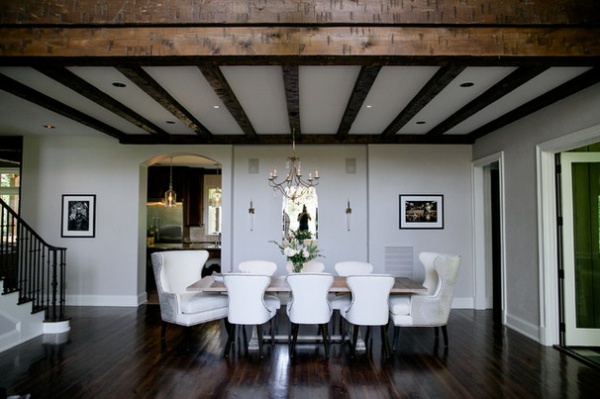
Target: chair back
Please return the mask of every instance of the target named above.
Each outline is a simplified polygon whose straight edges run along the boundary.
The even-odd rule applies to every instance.
[[[342,261],[337,263],[336,263],[334,267],[337,274],[341,276],[362,275],[369,274],[373,272],[373,265],[367,262],[355,261]]]
[[[302,272],[305,273],[320,273],[324,272],[325,267],[324,263],[323,263],[319,261],[311,260],[309,261],[304,263],[303,266]],[[293,265],[292,262],[287,262],[286,267],[286,269],[288,273],[292,273],[293,269]]]
[[[273,317],[272,313],[267,307],[264,301],[264,294],[266,289],[270,283],[271,277],[261,274],[239,273],[226,273],[223,278],[224,284],[228,291],[229,305],[228,321],[233,324],[250,325],[259,325],[265,323]]]
[[[271,276],[275,273],[277,269],[277,265],[275,262],[264,260],[247,260],[239,263],[238,267],[239,271],[243,273],[260,274],[264,275]]]
[[[207,250],[174,250],[172,251],[153,252],[152,257],[152,261],[158,293],[164,292],[175,293],[183,293],[187,292],[187,287],[201,279],[202,270],[208,258],[209,254]]]
[[[437,254],[432,264],[438,277],[438,283],[431,295],[414,295],[411,297],[410,324],[416,326],[441,326],[447,324],[448,319],[452,304],[456,279],[458,274],[461,259],[459,255]]]
[[[438,287],[438,274],[435,268],[434,263],[439,254],[432,252],[423,252],[419,254],[419,259],[423,266],[425,271],[425,278],[423,284],[423,286],[427,288],[428,294],[432,295]]]
[[[384,325],[388,323],[389,315],[389,307],[388,302],[389,294],[394,285],[395,281],[393,276],[386,274],[372,274],[368,275],[352,275],[347,277],[347,284],[351,291],[352,296],[352,300],[349,308],[341,310],[343,317],[347,319],[350,323],[357,325],[376,326]]]
[[[288,316],[291,322],[297,324],[323,324],[329,322],[331,317],[332,311],[328,298],[328,292],[333,283],[334,279],[332,275],[328,273],[292,273],[287,276],[287,281],[291,288],[291,296],[287,308]]]

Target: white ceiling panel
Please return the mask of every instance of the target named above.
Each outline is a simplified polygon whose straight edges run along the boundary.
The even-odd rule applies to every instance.
[[[175,67],[144,67],[143,69],[149,74],[161,85],[204,126],[212,133],[216,135],[221,134],[241,135],[243,132],[233,117],[203,75],[198,67],[192,66],[177,66]]]
[[[289,123],[282,68],[278,66],[225,66],[220,68],[249,119],[257,134],[275,134],[290,133]]]
[[[431,101],[408,122],[403,128],[399,130],[399,134],[425,134],[465,105],[483,93],[499,81],[515,70],[517,68],[511,67],[469,67],[462,72]],[[473,83],[473,85],[468,87],[460,87],[465,83]]]
[[[336,134],[360,70],[360,66],[300,66],[299,71],[299,95],[301,128],[303,134]]]
[[[34,88],[41,93],[54,99],[89,116],[101,121],[114,128],[130,134],[146,134],[145,131],[78,93],[63,85],[40,72],[32,68],[26,67],[2,67],[0,73],[5,75],[23,84]]]
[[[586,71],[590,69],[586,67],[555,67],[547,70],[488,106],[473,116],[467,119],[453,128],[448,130],[447,134],[462,134],[471,132],[520,106],[554,88],[568,81]]]
[[[439,67],[396,66],[392,67],[382,67],[367,97],[350,130],[349,134],[377,134],[383,131],[396,117],[436,72]]]
[[[68,67],[70,71],[121,103],[126,104],[129,108],[157,126],[170,134],[185,134],[194,135],[195,133],[153,99],[116,69],[111,67]],[[114,87],[113,82],[123,83],[127,87]]]

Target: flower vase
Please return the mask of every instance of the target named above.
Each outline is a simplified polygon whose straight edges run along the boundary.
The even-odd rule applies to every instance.
[[[301,273],[303,268],[303,262],[293,262],[292,265],[292,272],[295,273]]]

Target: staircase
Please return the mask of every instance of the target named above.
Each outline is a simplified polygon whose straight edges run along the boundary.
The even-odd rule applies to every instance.
[[[65,314],[65,285],[66,249],[50,246],[21,219],[6,203],[0,199],[0,352],[1,352],[43,334],[59,334],[69,331],[69,319]]]

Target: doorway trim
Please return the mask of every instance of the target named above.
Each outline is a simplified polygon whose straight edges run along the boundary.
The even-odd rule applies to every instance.
[[[559,263],[558,254],[557,207],[555,169],[555,154],[590,144],[597,143],[600,139],[600,124],[536,145],[537,202],[538,216],[538,231],[540,235],[538,239],[538,259],[540,303],[540,323],[539,340],[541,344],[548,346],[560,344],[559,319],[559,284],[558,267]]]
[[[488,292],[486,282],[488,270],[487,266],[491,257],[489,244],[491,240],[490,231],[487,227],[489,219],[490,208],[489,203],[489,191],[486,184],[489,179],[489,172],[486,167],[497,162],[499,170],[499,193],[500,223],[501,279],[502,307],[502,320],[504,325],[506,321],[505,271],[505,230],[504,165],[504,152],[498,152],[472,162],[473,206],[473,253],[474,265],[473,272],[475,309],[482,310],[486,309],[488,305]]]

